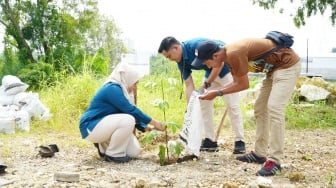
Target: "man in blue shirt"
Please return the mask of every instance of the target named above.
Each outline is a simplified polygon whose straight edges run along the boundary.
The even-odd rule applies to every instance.
[[[173,37],[169,36],[162,40],[157,53],[160,53],[172,61],[175,61],[181,73],[182,77],[185,82],[187,102],[189,101],[191,94],[195,89],[195,87],[192,76],[192,70],[204,70],[205,72],[204,85],[200,88],[211,89],[220,88],[233,82],[229,67],[225,63],[222,67],[216,68],[208,68],[207,66],[203,65],[197,67],[191,65],[195,57],[195,50],[199,44],[205,41],[210,41],[209,39],[203,38],[195,38],[181,43]],[[245,153],[244,133],[242,116],[240,111],[239,96],[238,92],[229,95],[225,95],[224,98],[227,104],[229,115],[233,129],[235,133],[235,140],[233,153],[238,154]],[[204,132],[205,138],[202,142],[201,151],[218,151],[218,146],[215,140],[213,104],[213,100],[208,101],[206,100],[201,100],[201,105],[204,123]],[[217,42],[223,46],[224,43]]]

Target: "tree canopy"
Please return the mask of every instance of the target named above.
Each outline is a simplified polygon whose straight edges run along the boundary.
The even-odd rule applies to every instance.
[[[306,0],[304,1],[300,0],[294,1],[296,0],[289,0],[292,5],[297,3],[296,11],[295,13],[291,13],[289,14],[294,14],[293,20],[294,24],[298,27],[302,26],[306,24],[306,18],[313,16],[319,13],[322,15],[330,11],[329,19],[330,19],[332,25],[334,26],[336,21],[336,1],[334,0]],[[274,9],[276,5],[280,1],[276,0],[252,0],[253,4],[257,4],[261,7],[265,8],[266,9]],[[287,9],[283,7],[279,7],[280,14],[281,13],[282,13]],[[287,7],[290,4],[286,4]],[[283,3],[283,1],[280,2]]]
[[[32,65],[36,70],[36,64],[47,64],[57,71],[64,71],[69,73],[81,71],[86,66],[99,73],[109,71],[108,67],[119,61],[122,53],[127,51],[120,38],[120,32],[113,20],[99,14],[97,6],[97,0],[0,0],[0,22],[4,27],[4,56],[3,63],[0,67],[11,67],[9,73],[15,74],[25,68],[31,68]],[[43,65],[43,69],[45,72],[45,65]]]

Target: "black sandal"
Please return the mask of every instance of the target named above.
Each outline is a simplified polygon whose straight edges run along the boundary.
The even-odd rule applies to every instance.
[[[99,148],[99,144],[98,143],[94,143],[94,146],[97,148],[99,156],[102,158],[106,157],[105,156],[105,154],[101,152]]]
[[[46,157],[53,157],[55,152],[59,152],[59,149],[57,145],[55,144],[51,144],[47,146],[39,146],[40,150],[39,148],[39,154],[40,156],[45,158]]]
[[[0,164],[0,174],[6,173],[5,172],[5,168],[6,170],[7,166],[3,164]]]

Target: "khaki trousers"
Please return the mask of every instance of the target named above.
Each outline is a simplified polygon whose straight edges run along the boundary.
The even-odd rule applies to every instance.
[[[259,95],[256,101],[255,100],[254,110],[256,121],[256,130],[255,153],[260,156],[267,156],[267,150],[269,146],[269,157],[274,160],[280,163],[284,153],[284,146],[285,124],[285,108],[295,87],[297,81],[300,75],[301,69],[301,63],[299,62],[291,67],[284,69],[276,70],[272,75],[268,76],[263,80]]]
[[[139,143],[136,137],[134,136],[133,131],[135,124],[135,120],[133,116],[126,114],[112,114],[114,115],[109,115],[103,118],[89,134],[86,139],[94,143],[99,143],[100,151],[111,157],[122,157],[126,155],[131,157],[135,157],[139,155],[141,148]]]
[[[231,122],[232,128],[235,134],[235,141],[240,141],[238,140],[244,141],[244,132],[243,121],[241,112],[240,107],[239,94],[238,92],[236,93],[228,94],[223,96],[225,102],[226,102],[228,110],[228,114]],[[201,108],[203,116],[204,126],[204,136],[207,138],[211,139],[213,141],[215,140],[214,121],[214,109],[213,111],[214,100],[200,100]],[[211,87],[208,88],[208,90],[213,90],[221,88],[230,83],[233,82],[233,78],[231,73],[226,74],[223,78],[218,77],[212,82]]]

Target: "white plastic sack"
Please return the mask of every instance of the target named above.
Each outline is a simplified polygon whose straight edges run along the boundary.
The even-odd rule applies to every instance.
[[[50,116],[50,111],[39,99],[39,97],[37,93],[26,92],[22,92],[22,93],[17,94],[14,99],[14,104],[21,107],[21,110],[27,111],[29,114],[29,119],[34,119],[41,120],[45,121],[49,119],[51,115]]]
[[[11,75],[5,75],[2,79],[2,85],[1,87],[5,94],[10,95],[15,95],[19,93],[24,92],[28,87],[28,85],[22,82],[18,77]]]
[[[0,115],[0,132],[8,134],[14,134],[15,132],[15,120],[14,113],[10,112],[11,111],[7,112],[2,111]]]
[[[27,111],[21,110],[19,111],[17,111],[15,115],[15,121],[18,128],[24,131],[30,131],[30,120],[29,113]]]
[[[13,95],[8,95],[4,92],[4,88],[2,87],[0,87],[0,106],[5,106],[13,104],[13,101],[15,96]]]
[[[184,119],[183,127],[179,135],[181,140],[185,144],[186,148],[194,154],[194,155],[199,156],[200,154],[200,148],[202,140],[202,136],[204,124],[201,111],[200,100],[197,95],[199,95],[197,91],[193,91],[188,104],[186,113]]]

